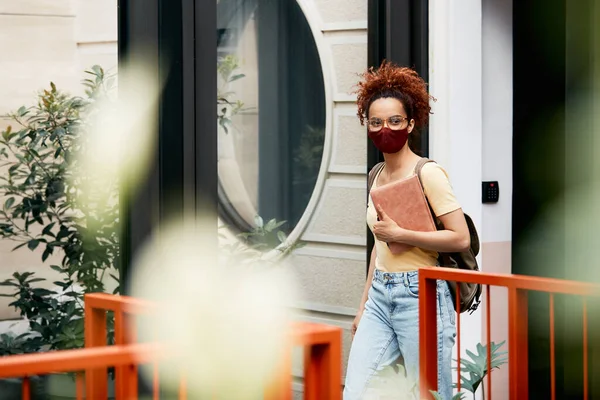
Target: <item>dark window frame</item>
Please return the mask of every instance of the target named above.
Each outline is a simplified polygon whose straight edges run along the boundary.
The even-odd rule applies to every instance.
[[[428,57],[429,45],[428,29],[429,9],[427,0],[369,0],[368,7],[368,66],[377,68],[383,60],[388,60],[403,66],[413,67],[427,82],[429,63]],[[367,173],[376,164],[384,159],[382,155],[369,140],[368,139],[367,156]],[[421,155],[427,157],[429,153],[429,132],[427,127],[420,132],[420,145]],[[367,228],[367,275],[370,261],[370,256],[374,243],[372,235]]]
[[[118,0],[118,15],[119,67],[123,66],[128,60],[143,61],[158,83],[163,82],[163,88],[156,111],[157,145],[152,157],[150,172],[145,181],[135,193],[131,193],[124,187],[121,191],[121,257],[118,261],[124,294],[129,292],[128,280],[132,262],[143,244],[163,221],[184,218],[184,211],[202,215],[206,223],[215,225],[214,246],[217,246],[217,127],[214,121],[216,94],[216,2],[212,0]],[[203,243],[211,249],[211,243]],[[120,86],[128,83],[120,81]]]

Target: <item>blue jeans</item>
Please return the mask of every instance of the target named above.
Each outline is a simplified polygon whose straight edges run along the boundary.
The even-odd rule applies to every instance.
[[[415,396],[418,396],[419,352],[418,271],[402,273],[386,273],[376,269],[364,311],[353,341],[348,362],[343,400],[355,400],[368,398],[368,393],[379,390],[374,388],[373,376],[384,368],[395,364],[398,359],[403,358],[406,376],[396,375],[397,379],[403,379],[408,385],[385,386],[397,392],[391,393],[384,389],[389,398],[412,398],[410,394],[398,393],[399,388],[413,387]],[[452,398],[452,349],[455,343],[456,329],[456,316],[448,286],[445,281],[438,281],[437,287],[438,369],[438,391],[444,400]],[[428,395],[421,398],[433,398]]]

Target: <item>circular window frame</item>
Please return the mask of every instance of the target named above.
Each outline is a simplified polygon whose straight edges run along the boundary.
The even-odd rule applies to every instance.
[[[323,150],[317,178],[310,198],[299,220],[291,230],[285,241],[275,248],[267,252],[263,256],[266,260],[275,261],[290,254],[290,252],[282,251],[291,247],[298,243],[306,230],[315,212],[325,187],[332,153],[333,109],[333,88],[332,81],[333,77],[332,64],[330,56],[330,50],[323,36],[320,26],[321,21],[317,10],[306,0],[295,0],[302,12],[312,34],[320,64],[323,78],[323,86],[325,105],[325,120],[323,146]],[[256,228],[246,221],[231,204],[222,186],[220,176],[218,176],[218,219],[226,224],[227,237],[232,239],[239,240],[236,234]]]

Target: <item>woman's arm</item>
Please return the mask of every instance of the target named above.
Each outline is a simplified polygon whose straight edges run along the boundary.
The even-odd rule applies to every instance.
[[[423,232],[407,230],[400,227],[378,206],[379,221],[374,224],[373,231],[378,240],[389,243],[398,242],[425,249],[440,252],[460,252],[468,250],[470,246],[470,234],[461,208],[439,217],[444,226],[444,230],[429,232]]]
[[[359,309],[355,318],[352,324],[351,331],[353,337],[354,337],[361,319],[363,313],[365,309],[365,305],[368,299],[368,293],[371,286],[372,281],[375,268],[376,252],[375,246],[373,247],[369,264],[369,268],[367,280],[363,293],[360,304]]]
[[[363,311],[368,298],[368,293],[371,286],[375,267],[376,253],[376,249],[374,245],[373,247],[370,258],[368,274],[366,283],[363,292],[359,309],[359,311]]]

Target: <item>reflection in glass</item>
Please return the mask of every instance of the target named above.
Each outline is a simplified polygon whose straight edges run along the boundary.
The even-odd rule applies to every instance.
[[[323,153],[325,118],[325,99],[322,70],[314,38],[302,11],[295,0],[218,0],[218,81],[219,193],[221,218],[229,225],[241,231],[252,231],[257,214],[265,221],[273,219],[288,221],[282,228],[289,233],[302,217],[314,189]]]

